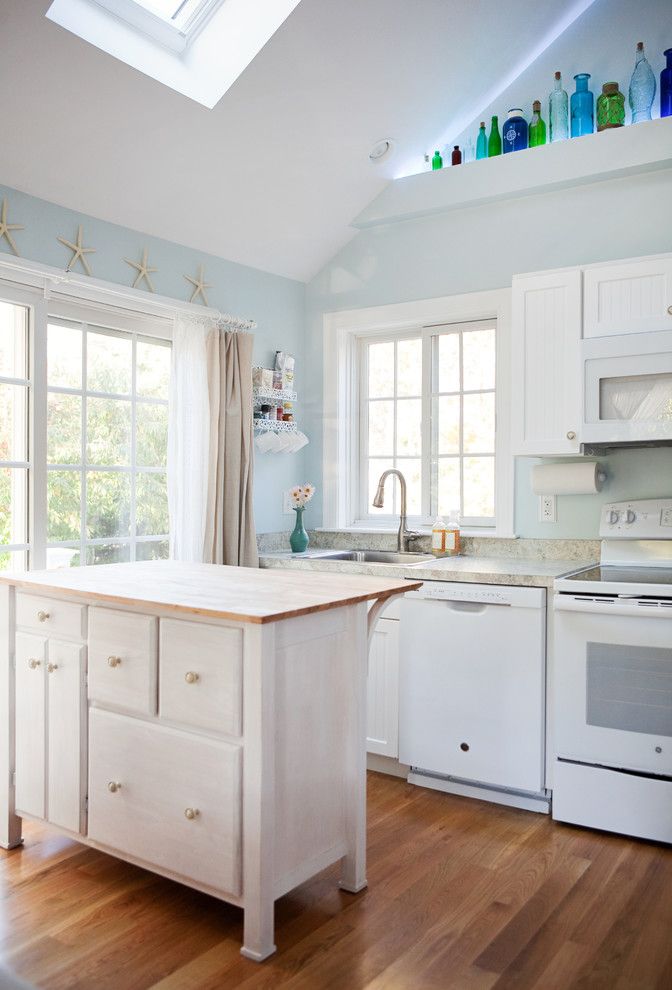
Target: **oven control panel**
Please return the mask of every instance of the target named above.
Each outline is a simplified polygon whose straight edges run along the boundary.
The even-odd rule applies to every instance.
[[[672,498],[660,499],[636,500],[605,504],[602,508],[599,535],[605,538],[622,538],[642,540],[651,539],[672,539]]]

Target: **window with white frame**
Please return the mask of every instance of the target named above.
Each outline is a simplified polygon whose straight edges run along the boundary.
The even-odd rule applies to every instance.
[[[29,311],[25,306],[0,301],[0,570],[18,571],[26,569],[29,538],[28,529],[28,414],[29,406],[28,345]]]
[[[52,318],[47,327],[47,566],[57,566],[154,559],[168,556],[168,519],[166,465],[170,349],[168,342],[131,333]]]
[[[371,505],[381,472],[395,467],[404,474],[408,487],[408,514],[419,524],[430,524],[437,514],[445,516],[457,510],[464,526],[494,527],[496,521],[495,424],[496,322],[491,320],[430,326],[386,336],[374,335],[360,337],[358,347],[359,407],[359,471],[357,519],[361,522],[380,520],[399,513],[399,488],[391,484],[382,510]]]

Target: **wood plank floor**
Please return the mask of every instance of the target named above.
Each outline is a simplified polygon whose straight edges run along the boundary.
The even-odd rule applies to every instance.
[[[508,988],[638,990],[672,990],[672,848],[555,824],[543,816],[425,790],[379,774],[369,774],[369,890],[354,897],[337,889],[335,867],[280,900],[276,908],[278,954],[260,966],[241,958],[242,911],[33,826],[26,826],[25,848],[6,853],[0,850],[0,962],[44,990],[275,990],[503,990]]]

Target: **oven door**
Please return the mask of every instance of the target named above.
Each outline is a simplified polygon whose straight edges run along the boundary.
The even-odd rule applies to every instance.
[[[672,440],[672,331],[587,339],[582,342],[582,359],[584,386],[584,419],[581,438],[583,443],[641,443]]]
[[[556,756],[563,759],[668,776],[672,775],[672,609],[645,616],[617,614],[619,599],[590,604],[578,596],[556,595],[553,669],[554,748]]]

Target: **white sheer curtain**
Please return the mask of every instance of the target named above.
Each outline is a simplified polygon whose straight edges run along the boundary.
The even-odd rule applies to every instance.
[[[187,562],[205,562],[257,566],[258,560],[252,505],[252,403],[251,384],[252,340],[249,334],[222,333],[217,323],[179,316],[176,321],[173,337],[168,453],[168,488],[172,558]]]

